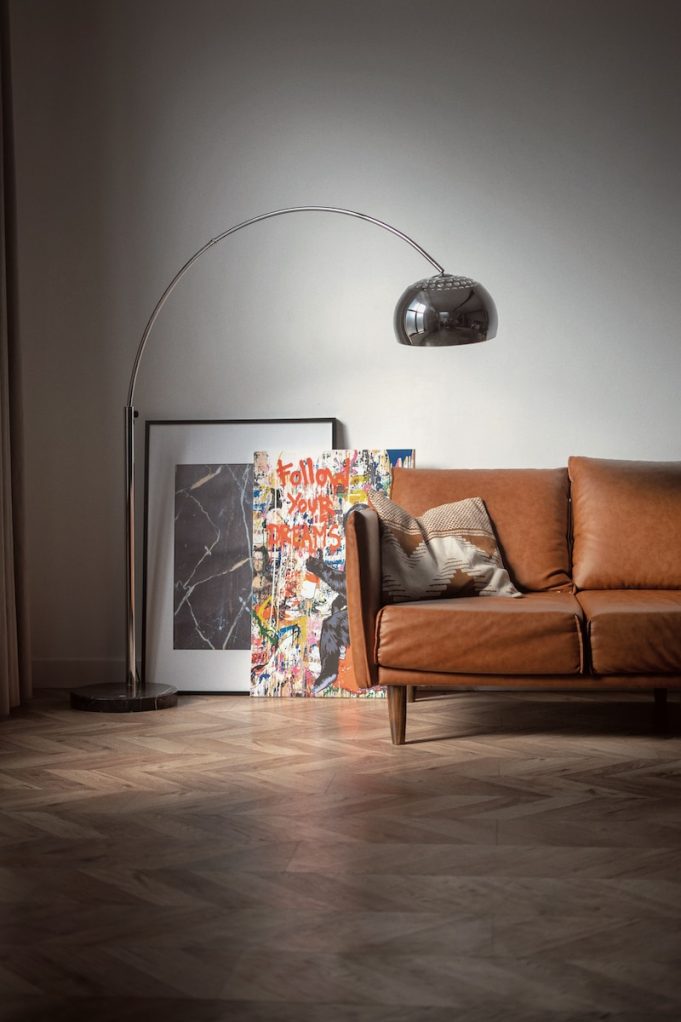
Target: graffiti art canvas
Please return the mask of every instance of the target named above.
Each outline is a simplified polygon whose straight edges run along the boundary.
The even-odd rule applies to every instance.
[[[254,459],[252,587],[251,694],[257,696],[343,697],[381,694],[375,690],[364,692],[358,688],[352,669],[345,580],[345,521],[356,506],[367,504],[367,490],[374,488],[390,494],[393,465],[413,466],[413,450],[362,450],[328,451],[320,455],[270,451],[257,452]]]

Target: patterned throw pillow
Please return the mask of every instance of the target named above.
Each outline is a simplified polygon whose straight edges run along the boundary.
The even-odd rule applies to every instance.
[[[477,497],[438,506],[416,518],[378,491],[370,491],[369,500],[381,521],[382,553],[382,581],[384,598],[391,603],[458,596],[522,596],[511,582],[502,561],[489,517],[482,499]]]

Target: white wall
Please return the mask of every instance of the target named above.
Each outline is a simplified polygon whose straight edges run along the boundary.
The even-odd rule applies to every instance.
[[[194,249],[223,228],[252,215],[289,204],[334,204],[368,212],[411,234],[449,270],[479,278],[496,299],[501,323],[496,341],[461,349],[409,350],[392,341],[392,308],[404,285],[430,272],[418,254],[385,232],[349,218],[298,214],[243,231],[206,255],[164,309],[145,358],[135,399],[143,418],[211,418],[336,415],[348,446],[415,445],[420,466],[542,466],[563,464],[570,453],[648,459],[679,459],[681,355],[679,132],[681,81],[676,0],[336,0],[13,0],[11,7],[18,167],[20,315],[24,360],[33,631],[38,682],[99,680],[117,676],[123,652],[122,411],[132,359],[147,316],[169,279]]]

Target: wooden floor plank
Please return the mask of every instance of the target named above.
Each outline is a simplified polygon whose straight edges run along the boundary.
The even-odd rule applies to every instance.
[[[124,716],[72,712],[64,693],[45,693],[0,726],[0,1022],[75,1022],[80,1019],[203,1022],[318,1022],[597,1022],[651,1022],[681,1018],[681,705],[670,699],[666,730],[657,730],[650,696],[478,693],[422,699],[408,706],[407,745],[391,746],[385,703],[183,697],[175,710]]]

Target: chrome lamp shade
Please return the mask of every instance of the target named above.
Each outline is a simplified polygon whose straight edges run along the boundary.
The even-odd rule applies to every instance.
[[[406,289],[397,303],[394,320],[395,332],[399,343],[411,346],[449,346],[470,344],[484,341],[494,337],[497,329],[497,312],[491,296],[482,285],[468,278],[443,273],[417,282]]]

